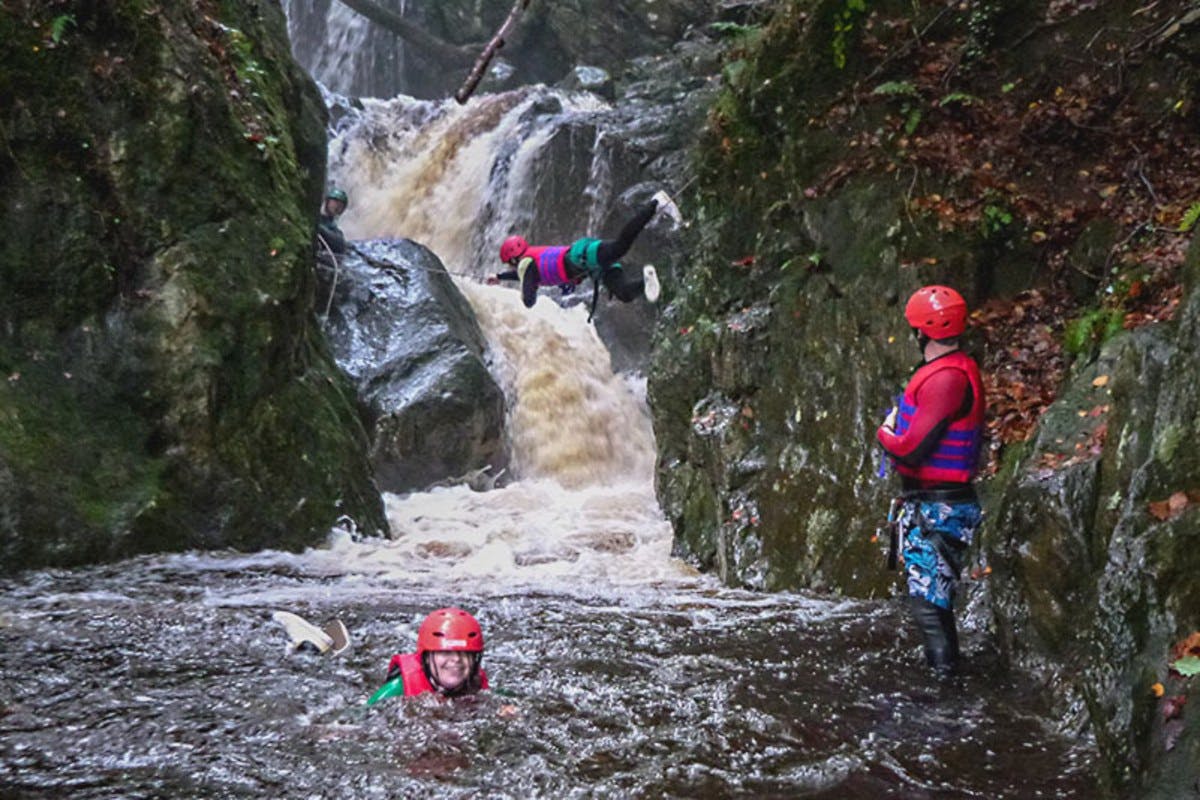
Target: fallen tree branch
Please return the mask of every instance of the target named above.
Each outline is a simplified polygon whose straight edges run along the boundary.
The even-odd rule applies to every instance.
[[[465,104],[473,93],[485,74],[488,67],[495,55],[505,44],[506,38],[523,11],[530,5],[531,0],[516,0],[508,16],[479,56],[463,84],[455,94],[455,100],[460,104]]]
[[[456,68],[470,63],[471,53],[469,48],[456,46],[434,36],[419,25],[401,15],[370,0],[338,0],[344,5],[375,23],[393,32],[416,50],[420,54]]]

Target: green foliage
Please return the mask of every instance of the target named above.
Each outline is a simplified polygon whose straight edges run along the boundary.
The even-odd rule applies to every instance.
[[[756,40],[761,37],[762,29],[760,26],[750,26],[732,22],[722,21],[718,21],[709,26],[710,30],[720,35],[732,38],[745,40],[747,43]]]
[[[995,28],[997,18],[1001,10],[1001,4],[985,0],[959,6],[968,10],[965,22],[968,33],[963,45],[963,53],[962,66],[969,67],[988,58],[991,51],[996,32]]]
[[[738,59],[726,64],[723,68],[722,73],[726,84],[732,87],[737,87],[743,75],[745,74],[748,63],[746,59]]]
[[[1001,235],[1012,224],[1014,217],[1008,209],[1002,206],[988,203],[983,210],[981,217],[981,224],[983,233],[986,238],[993,238]]]
[[[905,116],[904,132],[908,135],[912,135],[920,123],[923,117],[923,112],[918,105],[907,101],[912,100],[919,100],[919,94],[915,85],[908,81],[889,81],[876,86],[871,93],[877,95],[891,97],[898,97],[904,99],[900,110]]]
[[[1118,308],[1101,308],[1091,310],[1068,323],[1064,330],[1064,349],[1073,356],[1079,356],[1089,352],[1123,330],[1124,312]]]
[[[225,27],[224,31],[229,41],[229,51],[233,57],[235,70],[239,80],[247,84],[254,84],[256,80],[267,75],[254,56],[255,47],[253,41],[240,30],[230,27]]]
[[[56,44],[60,43],[65,33],[68,26],[74,26],[76,22],[74,15],[64,14],[54,18],[51,23],[51,40]]]
[[[1200,200],[1191,206],[1185,213],[1179,226],[1179,231],[1185,233],[1190,232],[1200,218]]]
[[[922,120],[923,114],[919,108],[914,108],[908,111],[904,128],[906,135],[912,135]]]
[[[951,104],[972,105],[980,102],[978,98],[968,93],[962,92],[951,92],[945,96],[939,101],[939,105],[944,107]]]
[[[859,18],[866,13],[866,0],[845,0],[845,4],[836,17],[834,24],[834,33],[831,45],[834,65],[839,69],[843,69],[846,64],[849,45],[849,35],[854,29]]]
[[[915,85],[908,81],[889,81],[876,86],[871,93],[878,95],[891,96],[900,96],[917,97],[918,93]]]

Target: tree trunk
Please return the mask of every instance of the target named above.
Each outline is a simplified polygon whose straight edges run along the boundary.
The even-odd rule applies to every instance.
[[[529,7],[531,0],[516,0],[508,16],[481,53],[464,83],[455,94],[456,101],[460,104],[465,104],[483,77],[488,66],[498,50],[505,45],[507,36],[522,12]]]
[[[437,61],[440,66],[451,68],[464,67],[471,63],[472,55],[469,49],[451,44],[432,35],[420,26],[397,13],[370,0],[338,0],[345,5],[375,23],[393,32],[411,46],[419,55]]]

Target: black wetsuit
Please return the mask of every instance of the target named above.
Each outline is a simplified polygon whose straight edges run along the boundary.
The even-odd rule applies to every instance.
[[[335,218],[323,213],[319,215],[318,234],[334,254],[344,254],[348,248],[347,241],[343,233],[336,223]]]
[[[651,200],[643,207],[625,224],[616,238],[601,240],[596,250],[596,260],[601,269],[601,282],[619,301],[630,302],[644,293],[644,281],[640,271],[631,270],[629,274],[623,269],[613,267],[631,248],[637,237],[653,217],[657,209],[657,201]],[[577,282],[589,276],[586,268],[568,258],[564,263],[568,277]],[[515,269],[498,273],[496,277],[501,280],[518,280],[518,273]]]

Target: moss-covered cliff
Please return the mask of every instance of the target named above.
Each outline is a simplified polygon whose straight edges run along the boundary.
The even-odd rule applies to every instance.
[[[353,394],[331,362],[313,320],[312,233],[325,170],[324,111],[313,82],[291,61],[279,4],[267,2],[126,2],[4,3],[0,16],[0,169],[0,320],[0,561],[5,569],[44,563],[67,564],[143,551],[203,546],[299,546],[317,541],[342,514],[369,530],[382,526],[381,502],[371,482]]]
[[[711,111],[693,196],[692,259],[672,273],[649,386],[660,450],[659,497],[676,530],[677,551],[732,583],[770,589],[812,587],[865,595],[887,593],[894,584],[870,535],[895,484],[880,476],[873,431],[919,355],[901,317],[903,299],[924,282],[950,282],[978,309],[968,343],[989,374],[991,444],[983,491],[988,517],[974,563],[994,570],[972,588],[972,598],[1014,662],[1037,669],[1064,702],[1084,708],[1107,764],[1109,788],[1167,797],[1199,764],[1194,718],[1183,731],[1165,725],[1149,686],[1157,679],[1186,695],[1188,682],[1166,677],[1169,646],[1198,627],[1200,600],[1184,576],[1193,574],[1198,507],[1186,499],[1200,480],[1181,443],[1199,430],[1195,284],[1184,280],[1182,264],[1200,199],[1195,66],[1200,59],[1200,12],[1172,5],[1054,2],[927,4],[849,0],[792,0],[775,3],[762,24],[742,28],[743,48],[725,65],[725,92]],[[1175,495],[1174,517],[1160,521],[1148,504]]]

